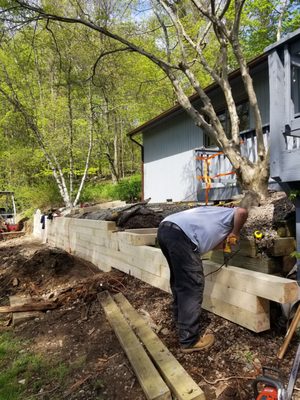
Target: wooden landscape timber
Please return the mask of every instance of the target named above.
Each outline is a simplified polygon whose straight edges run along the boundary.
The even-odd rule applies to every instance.
[[[178,400],[205,400],[205,396],[203,392],[200,388],[171,353],[152,330],[147,323],[131,305],[127,299],[120,293],[119,293],[113,297],[121,311],[126,318],[138,337],[145,347],[151,359],[174,396]]]
[[[122,231],[116,229],[116,222],[69,218],[56,218],[48,225],[48,244],[61,248],[93,263],[104,271],[110,271],[113,267],[164,291],[171,293],[169,283],[169,269],[165,258],[159,248],[155,246],[157,230],[152,228],[135,229]],[[262,332],[270,328],[269,302],[272,301],[283,304],[293,303],[299,299],[298,285],[296,281],[269,274],[262,272],[262,265],[267,265],[269,261],[264,261],[265,264],[260,263],[262,256],[254,254],[255,242],[250,241],[241,247],[240,258],[241,265],[224,267],[217,271],[223,263],[223,253],[219,261],[203,260],[206,282],[203,305],[205,309],[255,332]],[[274,243],[274,254],[280,254],[289,253],[294,243],[294,238],[277,238]],[[251,260],[253,265],[257,264],[258,271],[243,268],[245,264],[245,259]],[[288,256],[266,256],[265,259],[276,259],[280,269],[280,260]]]
[[[126,205],[126,202],[124,201],[117,200],[115,201],[97,204],[96,205],[86,206],[79,208],[73,208],[70,212],[71,215],[76,215],[80,216],[81,215],[99,210],[105,210],[111,208],[117,207],[121,207]]]
[[[244,239],[240,241],[240,245],[237,253],[233,255],[229,262],[230,265],[236,266],[250,270],[271,274],[278,273],[283,271],[284,257],[290,257],[290,255],[296,248],[296,243],[294,237],[285,237],[283,238],[279,237],[274,239],[273,245],[263,253],[260,252],[259,246],[254,239]],[[221,264],[224,259],[223,252],[219,250],[215,251],[212,251],[206,254],[205,257],[217,263]]]
[[[53,302],[31,302],[27,300],[26,303],[18,304],[14,304],[10,306],[0,306],[0,313],[9,313],[13,312],[14,313],[18,312],[35,311],[42,311],[55,309],[59,305]],[[13,301],[12,299],[11,297],[11,301]]]
[[[10,307],[6,307],[4,308],[11,310],[9,311],[4,311],[7,312],[13,312],[12,317],[12,325],[16,326],[17,325],[31,319],[36,318],[40,315],[40,311],[34,310],[27,310],[29,309],[25,306],[32,301],[32,297],[28,295],[24,296],[14,295],[9,297]],[[18,312],[16,312],[12,311],[14,310]]]
[[[120,310],[108,292],[102,292],[98,297],[101,304],[105,312],[107,318],[128,358],[147,399],[150,400],[170,400],[172,399],[170,391],[165,383],[152,363],[146,352],[136,336],[122,314]]]
[[[9,232],[1,232],[0,235],[0,240],[8,240],[24,236],[25,235],[25,231],[13,231]]]

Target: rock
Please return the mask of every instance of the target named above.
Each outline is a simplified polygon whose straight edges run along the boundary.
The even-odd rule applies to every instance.
[[[19,280],[17,278],[13,278],[12,283],[13,286],[15,287],[19,285]]]

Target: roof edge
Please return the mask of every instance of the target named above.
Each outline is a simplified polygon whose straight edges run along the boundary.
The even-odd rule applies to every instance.
[[[183,111],[182,106],[178,103],[162,113],[127,133],[127,136],[131,137],[141,132],[146,129],[149,129],[156,124],[162,120],[179,111]],[[268,54],[264,53],[251,60],[247,65],[249,69],[250,69],[260,64],[268,58]],[[207,94],[218,87],[217,83],[214,82],[208,86],[204,89]],[[233,79],[240,75],[240,69],[236,69],[229,74],[229,80]],[[190,96],[189,95],[189,99],[192,103],[199,99],[198,93],[195,93]]]

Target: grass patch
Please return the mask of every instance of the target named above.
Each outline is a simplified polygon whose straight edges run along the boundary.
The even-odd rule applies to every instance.
[[[60,390],[64,388],[66,383],[66,378],[69,371],[69,367],[56,361],[44,359],[41,355],[30,353],[23,349],[27,347],[28,342],[18,339],[9,333],[2,333],[0,336],[0,400],[12,400],[37,399],[34,395],[38,393],[41,388],[48,387],[54,388],[55,386],[59,386]],[[55,399],[54,394],[51,399]]]

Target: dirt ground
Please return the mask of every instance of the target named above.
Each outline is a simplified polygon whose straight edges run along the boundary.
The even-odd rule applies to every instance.
[[[53,380],[36,395],[38,399],[52,399],[87,400],[104,399],[141,400],[145,397],[132,369],[97,299],[97,293],[107,290],[113,294],[121,291],[136,309],[143,315],[164,343],[188,372],[204,391],[207,400],[219,399],[224,400],[236,399],[247,400],[254,398],[251,384],[254,377],[261,373],[261,366],[279,367],[282,372],[284,382],[287,382],[299,338],[296,334],[280,366],[276,359],[276,354],[283,341],[285,330],[279,322],[277,308],[273,310],[274,317],[271,331],[256,334],[203,310],[203,324],[215,333],[216,339],[214,346],[209,350],[193,354],[182,354],[178,346],[176,331],[171,318],[171,296],[140,281],[115,270],[105,274],[91,264],[61,250],[48,247],[28,236],[24,237],[0,243],[0,305],[8,304],[8,296],[15,294],[29,294],[33,297],[48,299],[57,299],[58,307],[52,311],[43,312],[36,318],[17,326],[11,326],[10,321],[11,316],[6,314],[0,318],[0,331],[11,331],[18,337],[32,340],[30,350],[43,354],[47,358],[59,359],[68,365],[81,365],[81,369],[76,368],[64,387],[58,386]],[[300,399],[300,395],[296,386],[292,399]],[[34,393],[29,384],[28,397]]]

